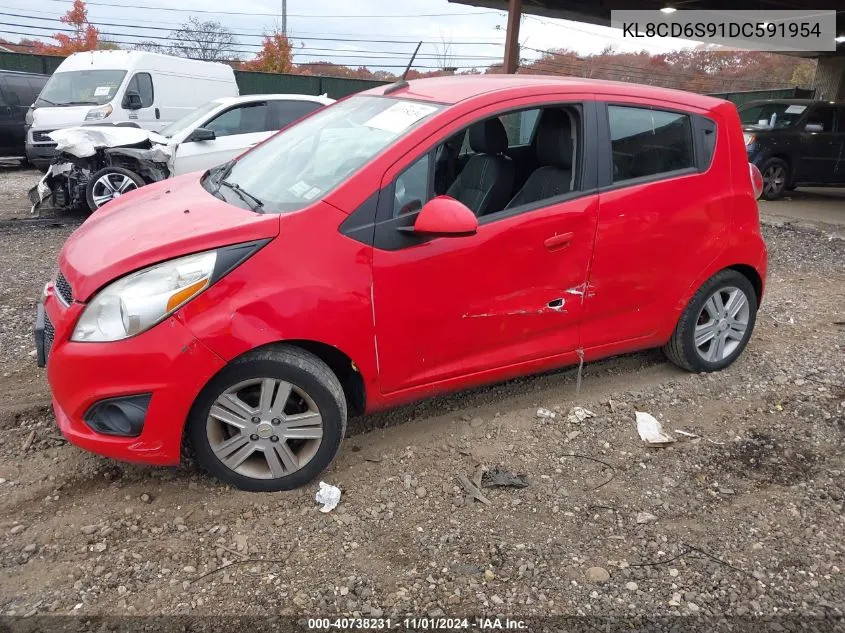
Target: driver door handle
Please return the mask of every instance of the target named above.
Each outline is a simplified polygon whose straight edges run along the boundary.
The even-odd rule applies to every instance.
[[[544,242],[546,248],[551,251],[559,250],[569,246],[574,236],[573,232],[566,232],[568,233],[559,234],[546,239]]]

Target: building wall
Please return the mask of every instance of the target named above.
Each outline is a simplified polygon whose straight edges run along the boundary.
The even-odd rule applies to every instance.
[[[845,56],[838,56],[836,57],[822,57],[818,59],[816,72],[814,80],[814,86],[816,90],[815,98],[823,100],[845,100]]]

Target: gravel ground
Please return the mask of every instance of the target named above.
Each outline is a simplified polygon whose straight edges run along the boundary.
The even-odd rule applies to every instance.
[[[845,609],[845,522],[843,518],[845,414],[845,241],[783,227],[765,229],[771,257],[768,291],[751,344],[737,364],[719,374],[693,375],[676,370],[653,351],[586,365],[580,395],[572,369],[519,380],[351,421],[341,456],[324,478],[344,490],[340,507],[323,515],[313,500],[317,485],[287,493],[257,495],[231,490],[190,469],[155,469],[110,462],[65,444],[54,426],[41,371],[34,368],[30,328],[33,306],[68,228],[0,233],[2,394],[0,409],[0,614],[332,614],[380,616],[463,614],[651,616],[687,614],[842,616]],[[489,504],[467,501],[455,477],[499,466],[529,479],[528,488],[483,488]],[[644,448],[635,430],[634,411],[651,412],[669,432],[679,429],[698,435],[660,449]],[[566,415],[576,404],[596,414],[580,422]],[[556,412],[553,419],[537,417],[538,406]]]

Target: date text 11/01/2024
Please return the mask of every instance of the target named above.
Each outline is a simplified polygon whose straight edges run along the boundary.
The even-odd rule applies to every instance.
[[[353,629],[376,630],[395,629],[416,631],[421,630],[527,630],[528,624],[524,620],[509,618],[488,618],[484,617],[466,618],[431,617],[411,617],[402,619],[386,618],[308,618],[307,623],[308,630],[323,631]]]

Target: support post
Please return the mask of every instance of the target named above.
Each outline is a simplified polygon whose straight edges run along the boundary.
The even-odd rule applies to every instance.
[[[521,18],[522,6],[522,0],[508,0],[508,15],[504,59],[504,72],[508,74],[512,74],[516,72],[519,64],[519,30]]]

